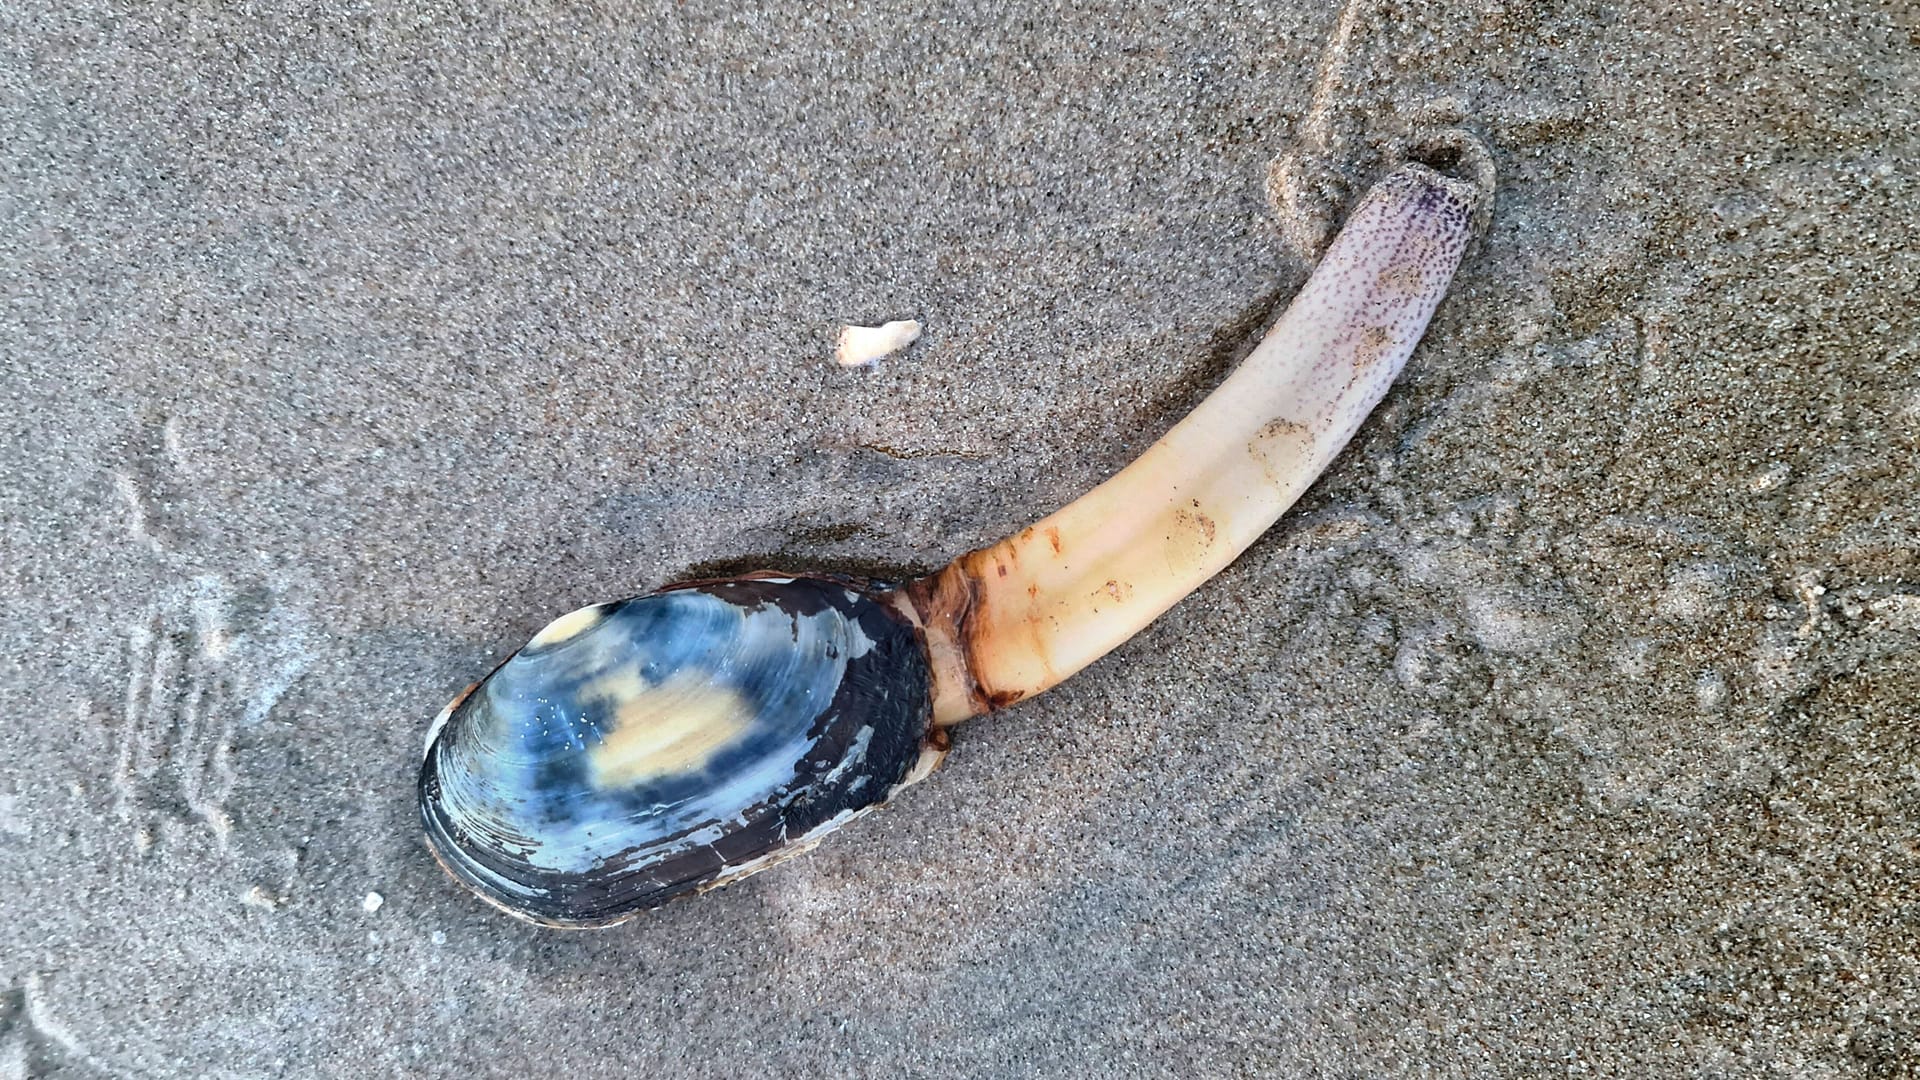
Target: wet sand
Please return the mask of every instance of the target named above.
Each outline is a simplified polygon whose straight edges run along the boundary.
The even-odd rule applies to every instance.
[[[751,16],[698,7],[145,11],[31,0],[0,14],[0,647],[0,1073],[35,1076],[495,1075],[1903,1077],[1920,1063],[1920,479],[1920,257],[1914,226],[1920,21],[1892,5],[1813,5],[1764,13],[1485,2],[890,9]],[[1111,474],[1214,386],[1296,287],[1356,194],[1405,154],[1450,144],[1498,173],[1493,213],[1399,386],[1297,510],[1206,589],[1058,691],[960,729],[946,769],[803,860],[607,932],[565,935],[514,924],[458,890],[423,850],[411,790],[425,724],[449,696],[558,613],[723,565],[922,570],[1027,523]],[[841,323],[920,319],[924,336],[870,371],[831,362]]]

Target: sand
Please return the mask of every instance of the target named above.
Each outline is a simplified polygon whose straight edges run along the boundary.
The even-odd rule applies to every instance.
[[[0,1076],[1488,1076],[1893,1077],[1920,1075],[1920,320],[1915,225],[1920,16],[1903,3],[1758,7],[1428,2],[887,8],[737,15],[722,7],[146,6],[15,0],[0,20],[0,703]],[[1400,385],[1296,511],[1208,587],[1066,687],[961,729],[946,769],[801,861],[604,933],[562,934],[515,924],[458,890],[424,852],[411,787],[426,723],[447,698],[557,613],[721,566],[925,569],[1047,512],[1121,466],[1216,384],[1294,289],[1358,191],[1407,153],[1444,147],[1499,180],[1490,218]],[[921,340],[867,370],[832,362],[841,325],[919,319]]]

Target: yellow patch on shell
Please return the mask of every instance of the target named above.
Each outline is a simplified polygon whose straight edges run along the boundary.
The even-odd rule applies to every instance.
[[[606,695],[614,703],[614,727],[590,753],[596,784],[602,788],[628,785],[660,777],[682,774],[703,768],[718,753],[736,742],[748,729],[753,718],[752,706],[741,695],[695,676],[679,676],[652,687],[643,686],[636,673],[631,685],[637,692],[622,696]],[[612,676],[598,681],[611,687]]]
[[[604,605],[592,605],[565,614],[551,621],[530,640],[530,646],[543,647],[557,644],[569,640],[600,622],[604,613]]]
[[[629,665],[600,676],[582,685],[579,692],[581,697],[588,700],[609,702],[616,710],[627,702],[637,699],[650,692],[648,684],[635,666]]]

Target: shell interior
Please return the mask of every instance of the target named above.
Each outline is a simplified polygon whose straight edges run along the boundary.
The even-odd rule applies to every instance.
[[[889,797],[913,771],[930,731],[929,674],[919,634],[894,608],[850,583],[817,578],[761,578],[687,586],[573,612],[556,620],[452,707],[430,740],[420,776],[420,805],[430,844],[446,869],[494,904],[531,921],[558,926],[604,925],[772,864]]]

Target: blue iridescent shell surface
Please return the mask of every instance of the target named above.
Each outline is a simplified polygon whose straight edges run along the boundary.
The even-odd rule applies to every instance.
[[[885,800],[912,771],[930,734],[930,689],[924,646],[908,620],[855,583],[821,578],[752,578],[682,587],[578,611],[557,619],[453,706],[430,739],[418,789],[429,843],[446,869],[495,904],[531,921],[564,926],[606,925],[686,893],[720,884],[807,845],[843,821]]]

